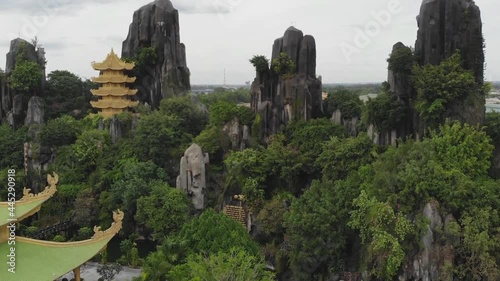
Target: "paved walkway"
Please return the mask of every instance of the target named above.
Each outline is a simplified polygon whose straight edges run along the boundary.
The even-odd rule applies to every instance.
[[[91,262],[88,262],[81,267],[81,277],[86,281],[97,281],[101,276],[97,273],[97,269],[100,264]],[[135,277],[139,277],[141,273],[141,269],[127,267],[123,267],[123,270],[113,278],[113,281],[131,281]],[[70,280],[74,277],[73,272],[70,272],[58,279],[58,281],[62,280],[62,278],[66,278]]]

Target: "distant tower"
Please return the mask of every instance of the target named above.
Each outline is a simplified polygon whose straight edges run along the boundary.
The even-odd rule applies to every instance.
[[[224,84],[222,85],[226,86],[226,69],[224,69]]]
[[[111,117],[115,114],[121,113],[131,107],[137,106],[139,102],[135,101],[131,101],[128,97],[136,95],[137,90],[129,89],[126,85],[126,83],[134,83],[136,79],[135,77],[129,77],[124,74],[124,70],[132,70],[136,66],[132,63],[127,63],[123,61],[111,50],[104,62],[99,63],[93,62],[92,67],[96,70],[100,71],[100,76],[96,78],[91,78],[92,82],[103,84],[98,90],[90,90],[94,96],[101,97],[97,102],[91,102],[92,107],[100,109],[99,114],[105,118]]]

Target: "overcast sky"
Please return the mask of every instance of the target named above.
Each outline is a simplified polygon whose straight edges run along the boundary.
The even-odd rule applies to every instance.
[[[187,60],[191,73],[191,84],[222,84],[226,68],[227,84],[240,84],[254,79],[254,70],[247,60],[257,53],[270,57],[274,39],[281,37],[286,29],[292,24],[302,31],[315,37],[317,46],[317,72],[326,83],[381,82],[386,80],[387,72],[386,60],[394,43],[400,41],[407,45],[414,46],[417,31],[416,16],[419,11],[421,0],[200,0],[172,0],[173,4],[180,12],[181,40],[187,47]],[[30,40],[36,35],[46,51],[47,71],[68,70],[84,78],[89,78],[98,74],[90,66],[90,62],[103,60],[112,47],[121,54],[122,41],[126,38],[134,11],[152,1],[144,0],[0,0],[0,54],[8,53],[10,40],[15,36]],[[482,12],[483,28],[487,46],[486,52],[487,72],[485,77],[489,80],[500,80],[500,19],[498,15],[500,4],[497,0],[475,0]],[[371,32],[359,48],[354,41],[358,33],[367,27]],[[0,55],[0,67],[5,68],[5,55]],[[384,17],[377,19],[376,14],[391,14],[390,19]],[[378,21],[379,28],[373,24]]]

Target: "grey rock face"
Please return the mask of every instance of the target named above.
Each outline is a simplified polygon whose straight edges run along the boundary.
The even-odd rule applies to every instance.
[[[29,111],[28,106],[28,100],[35,95],[41,96],[44,91],[45,79],[45,53],[43,48],[36,49],[32,44],[22,39],[18,38],[11,41],[9,51],[6,56],[6,62],[5,77],[8,78],[14,69],[19,55],[22,55],[26,60],[38,63],[39,64],[43,74],[40,82],[40,86],[31,93],[27,93],[27,96],[23,97],[9,88],[5,80],[0,82],[1,90],[1,102],[0,115],[10,117],[8,119],[12,126],[17,127],[24,124],[27,112]]]
[[[311,35],[307,35],[302,38],[301,46],[299,56],[298,68],[298,72],[307,76],[314,77],[316,76],[316,45],[314,37],[310,36]]]
[[[111,140],[113,144],[116,144],[122,136],[122,127],[120,122],[117,116],[115,115],[114,115],[110,122],[110,130]]]
[[[8,75],[14,70],[17,56],[20,52],[24,47],[25,58],[30,61],[38,62],[39,57],[37,52],[35,48],[32,44],[21,38],[18,38],[11,41],[10,45],[10,49],[7,54],[6,61],[6,66],[5,73]]]
[[[185,94],[190,88],[190,72],[187,66],[185,50],[185,46],[180,41],[180,37],[179,16],[177,11],[169,0],[157,0],[144,6],[135,12],[133,16],[133,21],[130,26],[127,38],[123,43],[122,54],[123,57],[134,57],[138,55],[143,48],[152,47],[156,49],[158,59],[156,64],[146,69],[147,74],[143,77],[138,77],[135,87],[140,91],[139,96],[143,102],[146,102],[154,108],[158,107],[160,102],[164,97]]]
[[[250,128],[246,125],[242,125],[237,117],[232,120],[224,126],[223,131],[227,135],[229,140],[231,144],[231,150],[237,150],[242,151],[248,147],[250,143]]]
[[[316,77],[316,47],[314,37],[308,35],[304,36],[303,32],[291,26],[285,33],[283,37],[275,40],[272,50],[272,59],[279,57],[280,53],[284,52],[293,60],[296,66],[295,77],[288,79],[284,79],[267,72],[257,73],[256,77],[252,85],[252,100],[251,105],[253,110],[261,116],[262,122],[262,130],[264,139],[275,133],[281,131],[284,126],[294,119],[309,119],[319,117],[323,115],[322,103],[322,85],[321,80]]]
[[[209,162],[209,158],[208,154],[204,154],[200,146],[196,144],[192,144],[186,151],[180,162],[180,174],[177,178],[177,182],[176,187],[186,192],[190,196],[195,209],[199,211],[203,210],[206,206],[206,191],[207,187],[206,172],[206,166]]]
[[[415,53],[418,65],[436,65],[452,55],[459,49],[463,60],[464,67],[474,73],[476,80],[481,85],[484,81],[484,57],[481,16],[479,8],[473,1],[465,0],[427,0],[422,3],[419,16],[417,17],[418,33],[415,45]],[[388,81],[391,91],[405,104],[406,112],[397,128],[393,128],[396,132],[395,138],[405,138],[409,136],[419,139],[425,135],[427,125],[414,110],[411,104],[417,95],[408,78],[388,70]],[[479,89],[464,99],[457,100],[448,105],[442,121],[446,119],[456,120],[473,125],[483,125],[485,114],[485,96]],[[402,48],[408,48],[401,43],[396,43],[393,48],[393,53]],[[382,145],[390,145],[390,139],[380,139]],[[390,132],[380,132],[384,134]]]
[[[471,70],[474,74],[478,83],[483,83],[484,79],[484,64],[485,58],[483,48],[482,23],[480,9],[473,1],[467,0],[434,0],[432,1],[423,1],[417,21],[419,27],[417,39],[415,46],[415,52],[418,58],[420,64],[439,64],[442,60],[451,56],[456,50],[460,50],[463,59],[464,67]],[[479,124],[483,124],[485,113],[485,99],[483,94],[479,92],[468,98],[467,102],[459,101],[449,107],[445,117],[475,125]]]
[[[34,96],[29,100],[28,104],[28,108],[27,113],[24,124],[26,125],[39,124],[37,125],[44,124],[44,101],[41,97]]]
[[[25,108],[27,108],[26,102],[24,96],[22,95],[17,95],[13,97],[12,107],[10,111],[12,115],[13,124],[10,124],[11,126],[16,127],[19,125],[24,123],[25,115],[26,117],[26,112]]]
[[[399,280],[419,280],[434,281],[443,280],[444,272],[441,272],[441,266],[447,262],[453,262],[455,254],[452,245],[447,243],[441,244],[439,242],[439,235],[445,232],[449,223],[455,220],[452,215],[445,216],[444,219],[439,212],[437,203],[433,202],[434,203],[428,203],[424,208],[422,214],[429,222],[426,233],[421,238],[422,249],[418,253],[414,255],[410,262],[404,268],[403,275],[399,276]]]

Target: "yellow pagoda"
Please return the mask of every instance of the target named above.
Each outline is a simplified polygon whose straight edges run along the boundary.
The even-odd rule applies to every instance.
[[[130,97],[136,95],[137,90],[128,88],[125,84],[130,83],[134,83],[136,79],[135,77],[129,77],[123,73],[126,70],[132,70],[136,64],[132,63],[127,63],[123,61],[116,55],[112,49],[104,61],[99,63],[95,62],[91,63],[94,70],[100,71],[100,76],[92,78],[92,82],[101,84],[102,85],[98,90],[90,90],[94,96],[100,97],[99,101],[91,102],[91,106],[100,110],[99,114],[105,118],[111,117],[115,114],[121,113],[129,108],[137,106],[139,102],[130,100]]]

